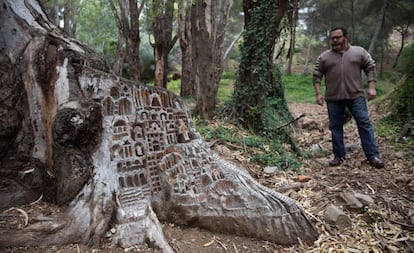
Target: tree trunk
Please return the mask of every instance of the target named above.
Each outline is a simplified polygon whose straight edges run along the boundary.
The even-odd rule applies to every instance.
[[[125,41],[123,36],[119,31],[118,33],[118,37],[116,51],[114,63],[112,69],[112,70],[115,75],[122,76],[124,66],[125,62],[126,54],[125,45]]]
[[[400,33],[401,37],[401,42],[399,50],[395,59],[394,63],[392,67],[395,68],[396,68],[400,57],[404,48],[405,44],[405,39],[408,33],[409,25],[410,24],[408,24],[404,26],[402,25],[397,29]]]
[[[226,24],[232,1],[218,1],[205,0],[195,2],[191,21],[192,33],[192,58],[193,68],[196,74],[196,90],[197,96],[196,113],[203,119],[212,119],[215,113],[216,102],[216,98],[219,82],[224,68],[223,53],[223,44]]]
[[[191,116],[182,99],[165,89],[140,85],[111,74],[104,62],[99,56],[75,40],[66,37],[46,17],[34,0],[0,0],[1,43],[0,66],[2,71],[0,99],[2,115],[0,127],[1,180],[7,180],[9,186],[20,184],[33,191],[31,196],[1,189],[1,204],[9,196],[20,196],[20,202],[15,199],[1,206],[3,210],[16,204],[28,203],[42,192],[46,195],[56,193],[56,202],[61,205],[62,212],[46,218],[31,219],[28,226],[14,231],[0,230],[0,247],[22,245],[27,246],[78,243],[94,245],[98,243],[109,227],[115,227],[116,231],[112,240],[124,248],[144,242],[150,242],[162,248],[164,252],[173,252],[165,239],[158,219],[183,225],[195,225],[211,230],[256,237],[286,245],[302,242],[311,243],[317,236],[313,225],[294,200],[260,185],[241,168],[223,160],[212,151],[195,130]],[[28,159],[17,159],[29,155]]]
[[[289,22],[290,26],[289,25],[290,37],[290,41],[288,53],[288,60],[287,73],[289,76],[292,72],[292,65],[295,48],[296,38],[296,30],[298,15],[298,9],[299,11],[298,4],[299,4],[297,0],[293,1],[293,7],[292,12],[289,18]]]
[[[377,41],[382,27],[385,16],[385,12],[388,2],[388,0],[384,0],[383,3],[383,5],[377,19],[377,21],[370,44],[368,49],[368,53],[373,54],[375,47]]]
[[[138,0],[118,0],[119,5],[117,9],[113,1],[114,0],[109,0],[110,5],[118,27],[120,33],[124,37],[125,41],[126,55],[128,57],[129,69],[129,79],[139,82],[141,81],[140,55],[139,50],[140,42],[139,19],[145,2],[144,0],[138,8]]]
[[[309,61],[311,49],[312,42],[311,44],[311,39],[310,39],[307,46],[307,51],[305,61],[305,66],[303,71],[303,75],[308,75],[309,71]]]
[[[55,24],[53,25],[59,26],[60,19],[59,16],[59,0],[54,0],[53,9],[52,7],[50,17],[51,21]]]
[[[192,58],[191,28],[191,13],[192,7],[191,0],[178,0],[179,17],[178,18],[179,40],[182,56],[181,86],[180,95],[181,97],[192,96],[195,90],[194,85],[195,81],[195,77],[193,69]]]
[[[174,11],[174,0],[166,0],[166,2],[164,3],[157,1],[153,1],[153,13],[156,13],[154,18],[153,27],[155,42],[153,43],[155,63],[155,86],[167,88],[168,60],[168,55],[170,51],[176,42],[179,36],[172,36]]]
[[[71,0],[64,0],[64,9],[63,13],[64,19],[64,23],[63,28],[66,33],[71,36],[72,36],[71,31],[70,23],[71,15]]]
[[[245,30],[242,47],[243,52],[234,89],[234,110],[236,118],[247,128],[252,129],[259,133],[266,132],[271,133],[276,131],[275,126],[280,125],[284,122],[289,122],[291,118],[284,95],[284,91],[280,79],[280,73],[275,73],[276,68],[272,60],[275,45],[275,41],[279,36],[279,25],[286,13],[289,1],[285,0],[260,1],[244,0],[243,5],[245,16]],[[276,122],[273,121],[272,117],[276,117]],[[277,110],[275,113],[269,111]]]
[[[226,62],[229,55],[231,51],[234,47],[240,38],[243,32],[243,29],[233,40],[230,44],[229,46],[225,51],[223,57],[223,61]]]

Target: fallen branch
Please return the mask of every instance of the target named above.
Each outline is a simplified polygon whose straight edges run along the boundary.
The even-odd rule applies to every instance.
[[[301,114],[301,115],[294,119],[293,119],[290,121],[286,123],[276,127],[275,129],[278,130],[281,128],[282,128],[291,124],[295,122],[301,118],[307,115],[305,114]]]

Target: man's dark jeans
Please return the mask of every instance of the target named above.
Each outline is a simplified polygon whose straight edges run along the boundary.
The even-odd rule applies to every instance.
[[[368,160],[369,160],[375,157],[379,157],[373,128],[370,121],[367,108],[367,103],[364,97],[358,97],[360,98],[349,100],[341,100],[333,102],[327,102],[329,121],[329,128],[331,131],[332,136],[333,152],[335,157],[344,158],[346,153],[344,142],[344,133],[343,128],[345,107],[347,107],[351,113],[357,124],[359,134],[363,150]]]

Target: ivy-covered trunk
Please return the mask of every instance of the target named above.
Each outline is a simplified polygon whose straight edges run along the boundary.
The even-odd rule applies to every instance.
[[[235,83],[235,89],[233,97],[235,114],[242,124],[258,133],[269,134],[280,132],[278,126],[282,125],[291,120],[291,115],[288,109],[284,94],[284,90],[281,79],[281,75],[277,67],[272,61],[273,52],[274,52],[275,41],[279,36],[280,24],[286,13],[289,7],[289,1],[285,0],[259,1],[243,0],[243,6],[245,17],[245,29],[241,51],[242,53],[237,79]]]

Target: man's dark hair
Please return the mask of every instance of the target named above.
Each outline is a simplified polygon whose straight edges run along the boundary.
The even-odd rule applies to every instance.
[[[341,30],[343,35],[346,36],[348,35],[348,32],[345,28],[338,26],[333,28],[328,32],[330,33],[337,30]]]
[[[336,30],[341,30],[343,34],[343,36],[346,36],[348,33],[346,29],[342,27],[335,27],[331,29],[330,32],[330,33]]]

